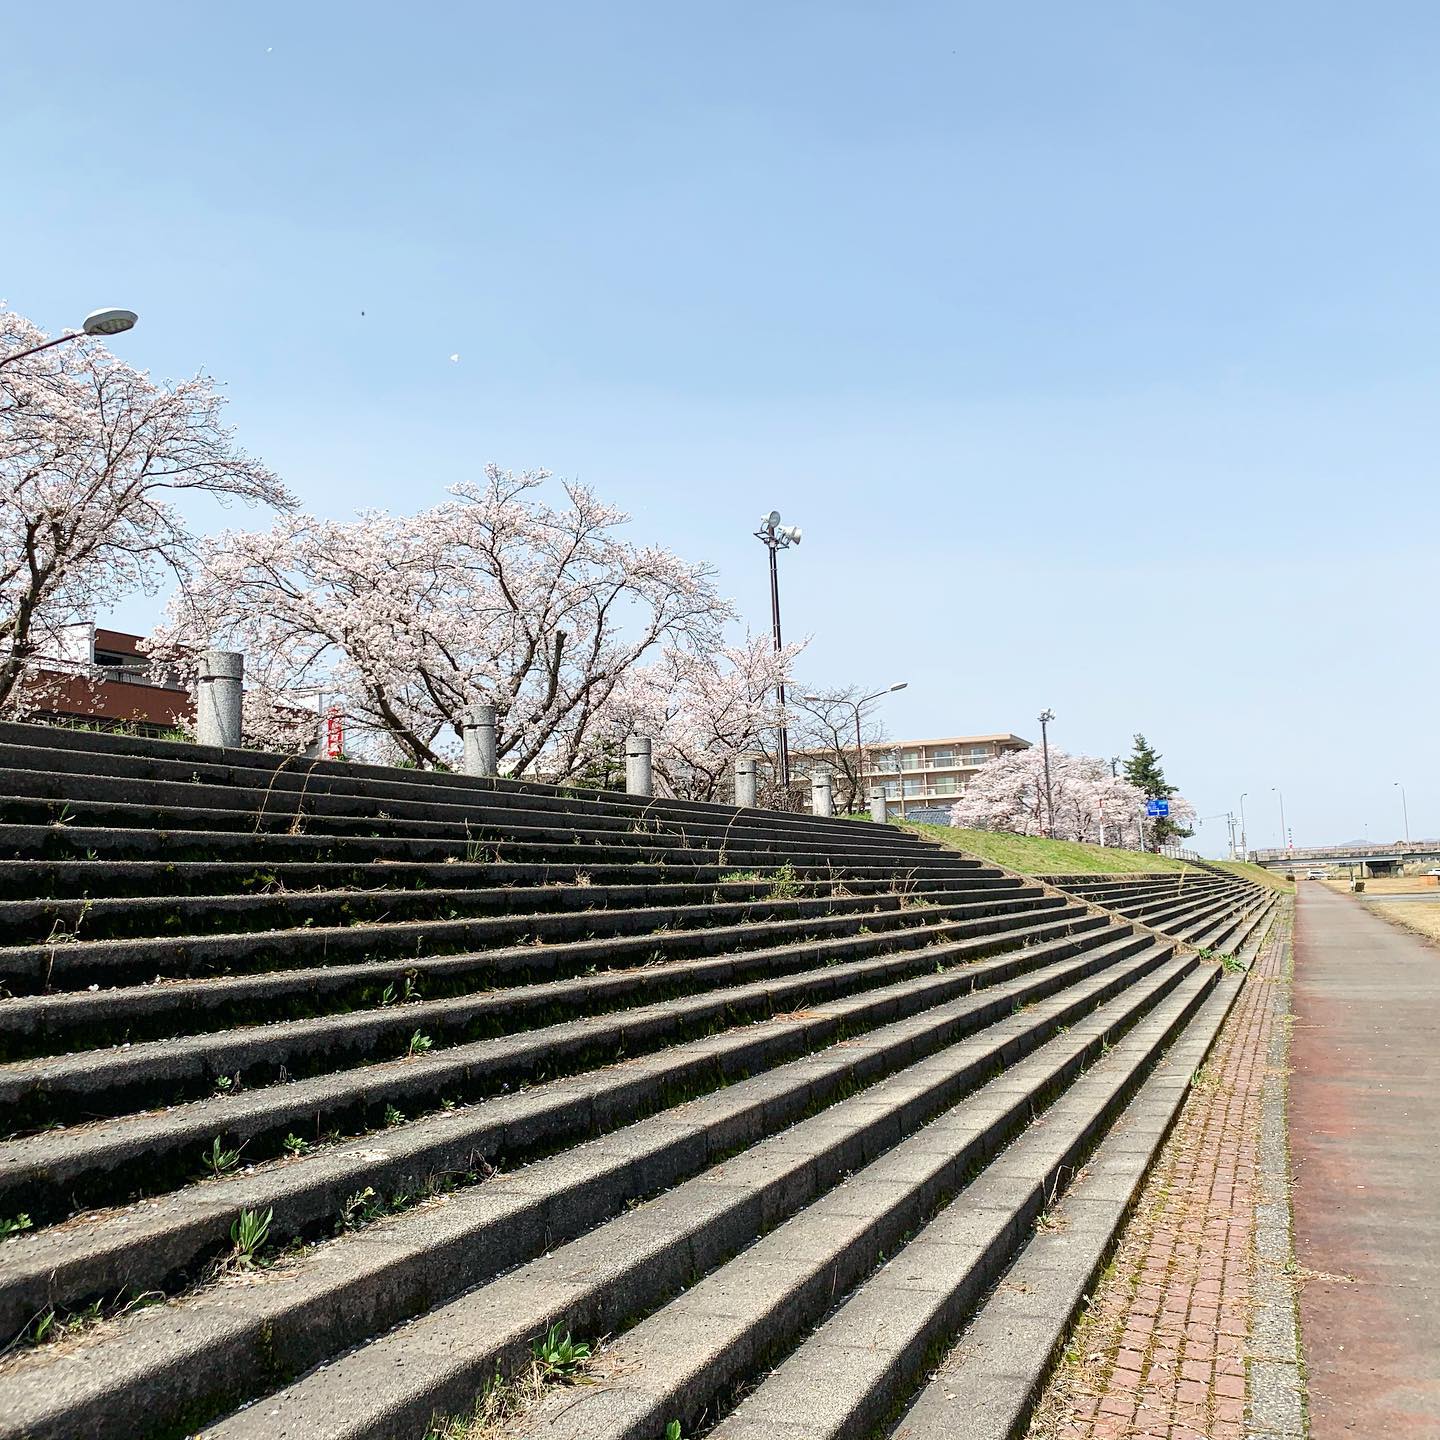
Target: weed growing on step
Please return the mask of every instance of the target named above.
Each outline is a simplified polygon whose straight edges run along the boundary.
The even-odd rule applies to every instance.
[[[221,1137],[216,1137],[213,1141],[210,1150],[202,1153],[202,1162],[208,1177],[218,1179],[235,1170],[238,1166],[243,1145],[234,1149],[225,1149]]]
[[[557,1322],[546,1334],[532,1344],[532,1353],[545,1378],[559,1380],[568,1383],[574,1380],[590,1361],[592,1351],[589,1343],[574,1340],[568,1330],[562,1330],[562,1322]]]
[[[665,1440],[683,1440],[681,1424],[678,1420],[672,1419],[667,1423],[665,1431]]]
[[[253,1269],[257,1263],[258,1253],[266,1243],[273,1214],[272,1207],[262,1214],[257,1210],[243,1209],[231,1228],[230,1232],[233,1248],[227,1262],[236,1269]]]
[[[736,870],[723,873],[718,877],[718,883],[723,884],[748,883],[761,883],[765,877],[757,870]]]
[[[301,1157],[308,1153],[312,1148],[310,1142],[289,1132],[282,1142],[283,1148],[288,1156]]]
[[[32,1228],[32,1220],[28,1214],[21,1212],[13,1218],[5,1217],[0,1217],[0,1241],[4,1241]]]
[[[372,1187],[367,1186],[349,1197],[342,1208],[338,1228],[342,1230],[353,1230],[374,1220],[385,1213],[386,1207],[383,1200]]]
[[[800,896],[804,889],[803,882],[798,878],[793,864],[788,862],[771,873],[767,898],[778,899],[791,899]]]
[[[408,1058],[414,1058],[427,1052],[433,1048],[433,1039],[417,1029],[411,1036],[407,1049]]]
[[[406,1116],[392,1104],[385,1108],[384,1121],[386,1128],[392,1128],[405,1124]]]
[[[507,1383],[498,1371],[484,1387],[471,1414],[458,1417],[433,1417],[424,1440],[498,1440],[501,1435],[509,1432],[511,1424],[516,1418],[539,1405],[544,1395],[546,1382],[538,1366],[533,1364],[524,1376]]]
[[[103,1316],[103,1301],[97,1300],[80,1310],[62,1317],[55,1309],[49,1309],[35,1319],[25,1336],[31,1345],[38,1345],[59,1340],[68,1336],[81,1333],[99,1323]]]

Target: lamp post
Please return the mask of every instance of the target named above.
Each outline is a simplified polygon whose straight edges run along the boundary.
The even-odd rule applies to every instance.
[[[85,336],[108,336],[125,332],[134,327],[138,318],[135,312],[126,309],[112,308],[93,311],[85,317],[80,330],[67,332],[53,339],[0,358],[0,368],[20,359]]]
[[[1050,762],[1048,747],[1048,724],[1056,718],[1053,711],[1047,708],[1039,715],[1038,720],[1042,728],[1042,744],[1046,797],[1046,836],[1053,839],[1053,799]]]
[[[1410,835],[1408,821],[1408,806],[1405,789],[1402,783],[1397,781],[1393,783],[1400,791],[1402,802],[1402,811],[1404,822],[1404,836],[1406,844],[1410,844]]]
[[[1248,841],[1246,828],[1245,807],[1245,802],[1248,792],[1242,792],[1240,796],[1240,822],[1241,856],[1242,861],[1248,859]]]
[[[802,536],[799,527],[781,525],[779,511],[773,510],[761,519],[760,526],[754,534],[766,545],[769,553],[769,572],[772,612],[772,626],[774,647],[777,653],[782,649],[782,642],[778,584],[777,552],[800,543]],[[788,796],[790,774],[787,727],[785,721],[785,685],[782,677],[777,683],[777,700],[780,712],[780,723],[778,731],[779,766],[782,791]]]
[[[1271,786],[1272,792],[1277,794],[1279,798],[1279,805],[1281,824],[1281,836],[1282,848],[1286,848],[1288,832],[1286,824],[1283,796],[1283,792],[1277,787]]]
[[[831,697],[809,694],[801,698],[808,703],[819,703],[830,704],[841,703],[851,706],[854,713],[856,744],[856,766],[853,804],[857,813],[861,810],[863,797],[862,792],[864,768],[864,755],[861,722],[861,713],[863,706],[890,693],[906,689],[908,682],[898,682],[856,701],[840,695]]]

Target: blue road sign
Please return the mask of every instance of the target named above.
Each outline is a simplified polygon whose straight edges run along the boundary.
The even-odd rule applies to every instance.
[[[1153,818],[1168,817],[1170,807],[1168,799],[1149,799],[1146,806],[1146,813],[1148,817]]]

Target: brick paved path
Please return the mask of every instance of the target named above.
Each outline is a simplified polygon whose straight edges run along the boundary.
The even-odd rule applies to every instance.
[[[1255,1239],[1262,1104],[1272,1032],[1281,1021],[1274,1015],[1273,986],[1282,979],[1286,947],[1272,939],[1248,979],[1159,1158],[1113,1259],[1030,1425],[1030,1440],[1109,1440],[1113,1437],[1154,1437],[1158,1440],[1239,1440],[1246,1433],[1246,1364],[1256,1269]]]

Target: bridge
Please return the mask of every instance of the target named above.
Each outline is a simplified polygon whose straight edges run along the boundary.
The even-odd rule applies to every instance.
[[[1440,866],[1440,841],[1428,840],[1385,844],[1349,844],[1251,850],[1249,859],[1267,868],[1282,869],[1323,864],[1357,866],[1360,876],[1396,873],[1404,863],[1431,861]]]

